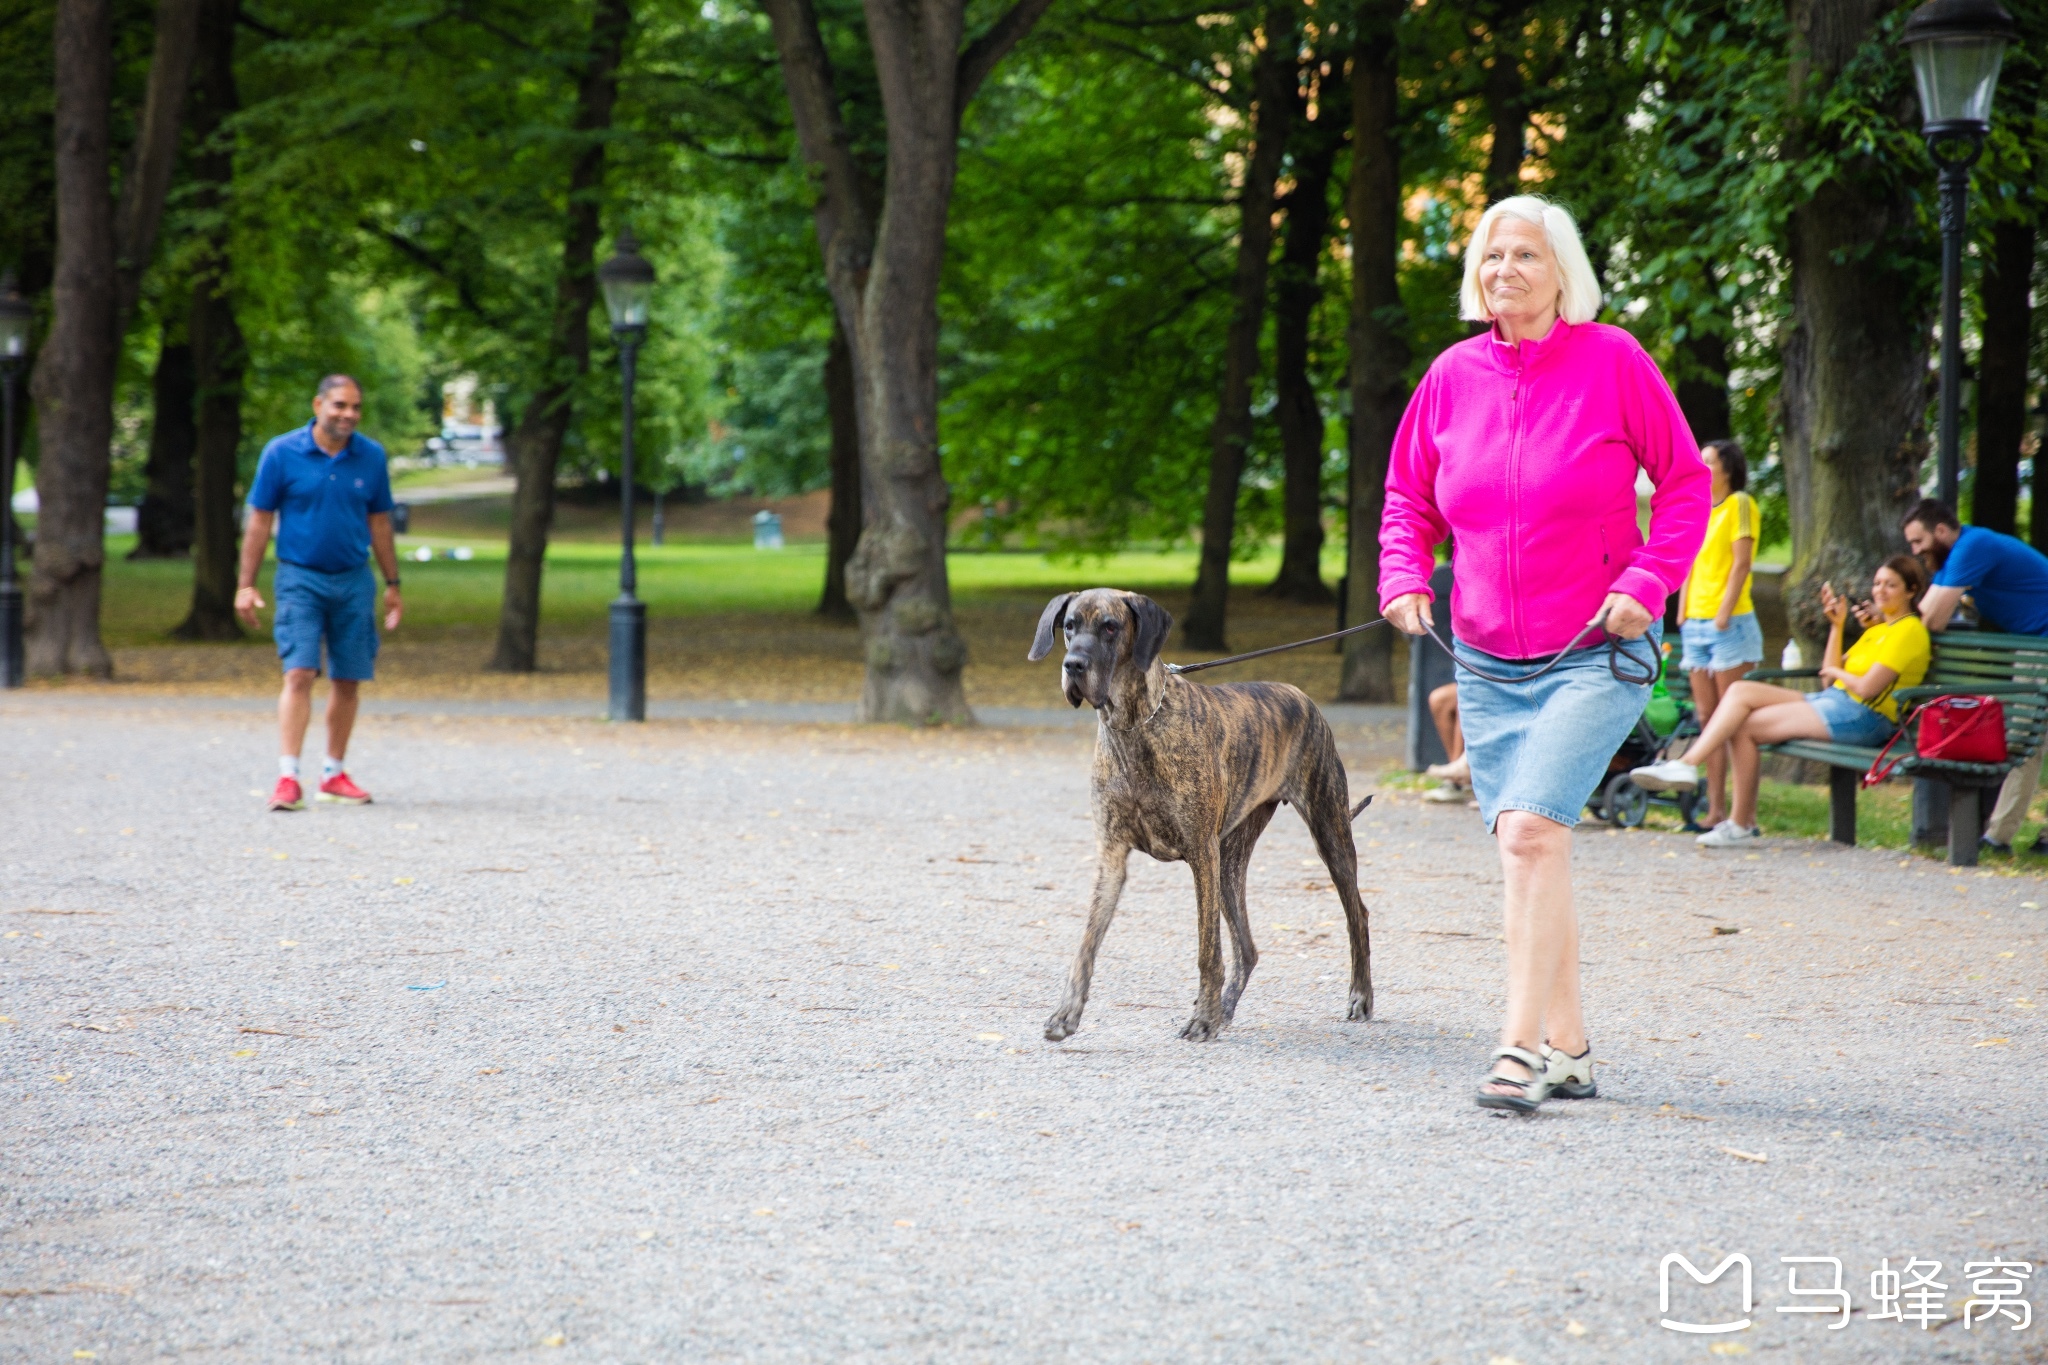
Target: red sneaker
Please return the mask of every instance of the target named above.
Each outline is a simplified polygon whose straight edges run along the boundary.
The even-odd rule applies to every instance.
[[[360,788],[343,772],[321,782],[316,801],[358,805],[371,803],[371,795]]]
[[[301,786],[297,779],[287,776],[280,776],[268,804],[269,811],[302,811],[305,805]]]

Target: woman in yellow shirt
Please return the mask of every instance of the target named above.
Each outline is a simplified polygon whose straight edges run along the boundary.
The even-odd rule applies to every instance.
[[[1866,747],[1881,746],[1896,730],[1900,711],[1893,693],[1919,684],[1931,663],[1931,637],[1916,612],[1929,580],[1918,559],[1900,554],[1887,560],[1872,577],[1873,622],[1845,655],[1842,635],[1850,604],[1823,583],[1821,604],[1831,626],[1819,677],[1829,685],[1813,695],[1743,679],[1728,689],[1712,719],[1684,756],[1633,770],[1631,779],[1648,790],[1684,790],[1698,782],[1697,763],[1724,744],[1732,746],[1735,776],[1732,821],[1699,837],[1698,843],[1712,848],[1749,843],[1761,837],[1755,822],[1761,745],[1804,737]]]
[[[1705,443],[1701,454],[1711,472],[1713,508],[1704,542],[1682,591],[1681,666],[1688,670],[1695,709],[1702,728],[1708,723],[1727,689],[1764,658],[1763,634],[1753,608],[1750,586],[1759,522],[1757,504],[1746,492],[1746,460],[1739,444],[1730,438]],[[1728,821],[1727,788],[1728,749],[1724,745],[1707,754],[1708,807],[1707,824],[1709,831]]]

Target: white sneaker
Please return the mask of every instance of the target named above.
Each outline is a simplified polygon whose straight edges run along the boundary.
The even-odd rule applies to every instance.
[[[1760,827],[1742,827],[1730,819],[1696,838],[1696,844],[1706,847],[1729,847],[1759,841],[1761,837]]]
[[[1433,778],[1458,784],[1470,784],[1470,767],[1467,755],[1461,754],[1459,757],[1442,764],[1429,765],[1425,770],[1425,775]]]
[[[1466,788],[1450,783],[1425,791],[1422,798],[1426,802],[1444,804],[1463,803],[1469,799],[1469,794]]]
[[[1654,764],[1635,768],[1628,774],[1635,785],[1648,791],[1670,791],[1691,789],[1698,783],[1699,773],[1697,766],[1678,759],[1667,759]]]

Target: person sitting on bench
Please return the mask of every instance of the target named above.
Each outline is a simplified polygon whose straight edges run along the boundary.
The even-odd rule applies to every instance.
[[[1864,633],[1845,655],[1842,641],[1850,604],[1823,582],[1821,606],[1831,626],[1819,678],[1832,685],[1812,694],[1744,679],[1729,686],[1709,723],[1683,756],[1632,770],[1631,779],[1646,790],[1688,790],[1697,783],[1700,763],[1724,743],[1733,746],[1734,778],[1732,822],[1697,837],[1703,847],[1724,847],[1753,842],[1762,836],[1756,821],[1761,745],[1805,738],[1875,749],[1896,732],[1900,711],[1893,692],[1920,684],[1933,658],[1931,636],[1916,611],[1928,582],[1925,568],[1913,556],[1899,555],[1889,559],[1873,575],[1871,608]]]
[[[1985,628],[2019,635],[2048,636],[2048,556],[2012,536],[1982,527],[1961,525],[1954,509],[1935,499],[1925,499],[1907,513],[1901,531],[1912,550],[1932,567],[1935,577],[1919,608],[1921,617],[1930,631],[1944,632],[1965,593],[1969,594]],[[2038,790],[2045,760],[2038,758],[2014,767],[2004,780],[1980,844],[1989,850],[2008,854]],[[2030,846],[2033,853],[2048,854],[2048,826],[2043,829]]]

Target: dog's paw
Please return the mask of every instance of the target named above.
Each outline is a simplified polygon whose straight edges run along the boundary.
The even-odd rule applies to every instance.
[[[1196,1014],[1187,1023],[1178,1035],[1184,1040],[1196,1042],[1204,1042],[1213,1041],[1222,1030],[1225,1022],[1222,1018]]]
[[[1371,1018],[1373,1006],[1373,995],[1369,989],[1362,992],[1355,989],[1351,992],[1346,1019],[1353,1022],[1366,1021]]]
[[[1078,1030],[1082,1010],[1075,1006],[1064,1006],[1050,1017],[1045,1027],[1044,1036],[1047,1041],[1060,1042],[1071,1036]]]

